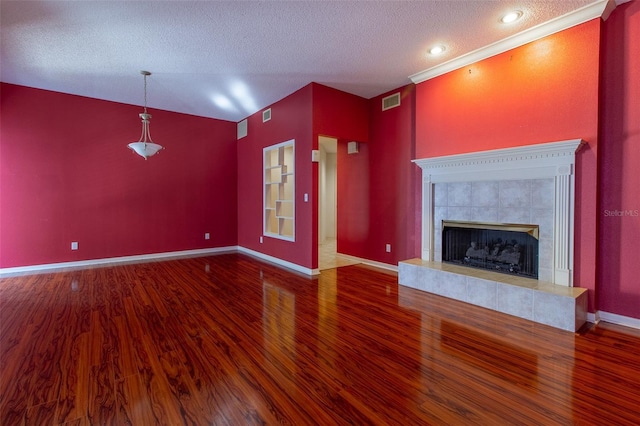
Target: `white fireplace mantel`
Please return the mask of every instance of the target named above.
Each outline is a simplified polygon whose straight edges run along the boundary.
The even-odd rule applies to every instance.
[[[433,261],[434,248],[434,184],[442,182],[469,182],[495,180],[517,180],[554,178],[555,184],[553,270],[553,283],[566,286],[573,286],[574,211],[575,197],[575,154],[584,143],[581,139],[570,140],[517,147],[413,160],[422,170],[422,260]]]

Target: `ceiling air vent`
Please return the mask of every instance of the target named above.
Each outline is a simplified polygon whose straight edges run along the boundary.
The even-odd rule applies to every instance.
[[[383,111],[396,107],[400,105],[400,92],[391,95],[383,98],[382,101],[382,109]]]
[[[245,119],[237,124],[237,138],[238,140],[247,136],[248,132],[248,126],[247,119]]]
[[[262,114],[263,122],[263,123],[269,121],[271,118],[271,108],[264,110]]]

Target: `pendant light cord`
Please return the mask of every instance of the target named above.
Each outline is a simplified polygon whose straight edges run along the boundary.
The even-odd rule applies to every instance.
[[[142,132],[141,137],[139,142],[148,143],[146,142],[153,143],[150,133],[149,125],[149,121],[151,116],[147,111],[147,76],[151,74],[146,71],[140,71],[143,75],[144,81],[144,111],[140,116],[142,119]]]
[[[145,74],[143,75],[144,79],[144,112],[146,115],[147,111],[147,74]]]

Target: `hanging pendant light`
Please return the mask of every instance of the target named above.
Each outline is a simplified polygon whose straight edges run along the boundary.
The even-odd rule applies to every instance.
[[[145,71],[140,71],[144,78],[144,111],[138,115],[142,121],[142,133],[139,141],[128,144],[128,147],[144,158],[146,159],[155,154],[160,150],[165,149],[161,145],[154,143],[151,138],[149,127],[151,116],[147,111],[147,84],[146,80],[147,76],[151,75],[151,72]]]

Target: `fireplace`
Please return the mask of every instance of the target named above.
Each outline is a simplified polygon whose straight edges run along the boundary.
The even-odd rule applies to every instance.
[[[485,223],[481,222],[451,221],[442,221],[442,262],[450,263],[475,268],[486,269],[497,272],[518,275],[531,278],[538,278],[538,251],[539,229],[538,225]]]
[[[575,152],[584,144],[581,139],[564,141],[414,160],[422,170],[422,260],[442,262],[442,220],[465,221],[478,221],[496,223],[534,223],[540,226],[538,265],[538,280],[569,287],[573,287],[573,276],[575,169]]]
[[[585,323],[587,315],[587,289],[573,287],[573,274],[575,171],[575,152],[584,144],[581,139],[413,160],[422,170],[422,207],[421,258],[402,261],[398,264],[399,300],[411,306],[413,293],[402,291],[405,286],[567,330],[576,331]],[[531,224],[504,228],[502,224]],[[453,250],[444,247],[453,244]]]

